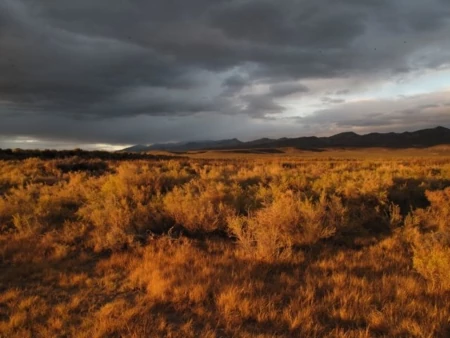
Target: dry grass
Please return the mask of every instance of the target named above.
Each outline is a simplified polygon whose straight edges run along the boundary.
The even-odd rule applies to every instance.
[[[371,337],[375,336],[448,337],[450,332],[450,157],[442,155],[415,157],[393,151],[368,158],[355,153],[330,153],[304,156],[294,153],[258,157],[226,154],[198,154],[189,159],[121,161],[89,160],[89,165],[80,165],[81,159],[2,161],[0,167],[0,337]]]

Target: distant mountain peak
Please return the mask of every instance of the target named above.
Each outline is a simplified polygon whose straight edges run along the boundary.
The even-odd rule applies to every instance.
[[[360,136],[360,135],[352,131],[347,131],[349,132],[344,132],[336,134],[330,137],[333,137],[331,138],[346,137],[351,137]]]
[[[435,130],[444,131],[449,131],[450,133],[450,129],[442,126],[438,126],[434,128]]]

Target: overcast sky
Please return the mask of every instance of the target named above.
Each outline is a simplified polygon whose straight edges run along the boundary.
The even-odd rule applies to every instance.
[[[334,134],[343,131],[367,132],[415,130],[439,125],[450,127],[450,0],[444,0],[188,0],[57,0],[0,0],[0,148],[72,148],[77,147],[114,149],[130,144],[195,140],[234,138],[249,140],[261,137],[287,137]]]

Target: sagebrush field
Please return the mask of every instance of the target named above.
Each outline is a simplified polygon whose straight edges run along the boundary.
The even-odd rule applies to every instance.
[[[261,154],[202,153],[162,159],[87,159],[79,156],[49,160],[32,158],[0,160],[0,337],[371,337],[375,336],[450,337],[450,153],[431,149],[418,151],[379,151]]]

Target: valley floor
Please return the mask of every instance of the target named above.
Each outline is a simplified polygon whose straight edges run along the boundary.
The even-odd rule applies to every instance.
[[[376,336],[409,337],[450,337],[450,160],[450,156],[423,152],[423,157],[406,154],[364,156],[364,152],[343,155],[338,153],[303,156],[299,153],[289,155],[271,154],[266,156],[201,154],[157,160],[110,160],[74,158],[47,160],[36,159],[0,161],[0,337],[372,337]]]

